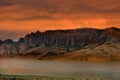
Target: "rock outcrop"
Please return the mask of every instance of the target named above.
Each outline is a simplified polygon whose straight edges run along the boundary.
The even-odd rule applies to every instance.
[[[18,53],[18,51],[17,44],[10,39],[8,39],[6,40],[2,42],[1,41],[0,50],[0,56],[11,56]]]
[[[67,52],[78,49],[82,49],[86,47],[86,46],[93,45],[97,45],[97,46],[101,45],[105,43],[120,43],[120,30],[119,28],[111,27],[113,28],[101,29],[84,28],[77,29],[65,30],[50,30],[43,32],[38,31],[34,33],[28,34],[23,38],[20,38],[18,42],[13,42],[13,41],[9,39],[4,41],[0,41],[0,56],[5,56],[3,55],[7,56],[11,55],[24,54],[28,53],[28,51],[35,52],[31,50],[35,50],[33,49],[37,48],[43,45],[46,47],[51,47],[53,46],[59,48],[57,49],[62,49],[66,51]]]
[[[1,41],[0,39],[0,46],[3,42],[2,39]]]
[[[81,29],[67,30],[59,30],[51,31],[47,31],[43,33],[42,33],[38,31],[35,33],[33,33],[26,35],[23,41],[24,41],[24,43],[30,44],[36,46],[40,46],[41,44],[45,44],[46,46],[57,45],[72,46],[84,47],[85,46],[91,44],[102,44],[106,42],[111,42],[115,41],[116,42],[120,42],[120,29],[114,28],[115,27],[111,28],[110,28],[102,30],[97,29],[85,28]]]

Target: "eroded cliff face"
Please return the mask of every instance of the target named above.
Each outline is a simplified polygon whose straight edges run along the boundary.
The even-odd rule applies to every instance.
[[[18,53],[18,49],[15,47],[17,46],[16,43],[9,39],[8,40],[2,41],[0,47],[0,55],[2,56],[6,56],[13,55],[17,53]]]
[[[120,42],[120,29],[115,28],[111,28],[103,30],[93,29],[88,28],[84,28],[82,29],[66,30],[59,30],[51,31],[47,31],[43,33],[39,32],[28,34],[29,35],[25,36],[24,41],[24,43],[31,44],[38,46],[42,45],[40,44],[45,44],[46,46],[53,45],[59,45],[70,46],[74,46],[83,47],[90,44],[102,44],[106,42]]]
[[[0,40],[0,45],[4,42]]]
[[[34,33],[28,34],[23,38],[20,38],[18,42],[14,42],[11,40],[0,41],[0,54],[1,56],[5,56],[21,54],[25,54],[29,52],[30,53],[29,51],[34,52],[35,48],[38,49],[36,53],[41,51],[42,47],[40,46],[44,45],[44,47],[57,47],[57,49],[61,49],[67,52],[71,51],[85,48],[86,46],[93,45],[97,45],[97,46],[101,45],[105,43],[120,43],[120,29],[112,27],[112,28],[105,29],[99,30],[101,29],[84,28],[80,29],[62,30],[52,30],[54,31],[50,30],[45,32],[40,32],[38,31]],[[37,47],[41,47],[41,49],[39,48]]]

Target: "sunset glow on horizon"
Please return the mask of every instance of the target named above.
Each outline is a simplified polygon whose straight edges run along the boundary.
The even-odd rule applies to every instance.
[[[120,0],[103,0],[105,1],[97,0],[0,0],[0,40],[8,39],[9,38],[14,39],[18,39],[18,38],[23,36],[28,33],[37,31],[38,30],[43,31],[47,30],[64,29],[70,29],[86,27],[94,28],[98,28],[103,29],[101,28],[106,28],[114,26],[120,28]]]

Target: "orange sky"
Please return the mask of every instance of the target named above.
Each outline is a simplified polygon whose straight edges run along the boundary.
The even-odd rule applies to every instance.
[[[35,32],[37,30],[43,31],[51,29],[65,29],[78,28],[85,27],[100,28],[104,28],[113,26],[120,27],[120,0],[103,0],[105,1],[97,0],[0,0],[0,39],[6,39],[8,38],[17,39],[20,37],[25,35],[26,34],[31,32]]]

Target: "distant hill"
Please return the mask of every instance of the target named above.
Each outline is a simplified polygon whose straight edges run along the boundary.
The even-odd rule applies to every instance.
[[[103,59],[108,58],[108,60],[120,60],[118,58],[120,55],[120,51],[119,53],[120,47],[120,30],[119,28],[111,27],[112,28],[102,29],[84,28],[77,29],[63,30],[50,30],[43,32],[38,31],[34,33],[28,34],[23,38],[20,38],[18,42],[14,42],[10,39],[3,41],[0,40],[0,57],[16,57],[27,58],[44,59],[50,59],[69,60],[74,60],[72,59],[79,60],[86,60],[90,59],[91,60]],[[112,59],[114,58],[118,55],[117,59]],[[98,59],[95,59],[96,58]]]

